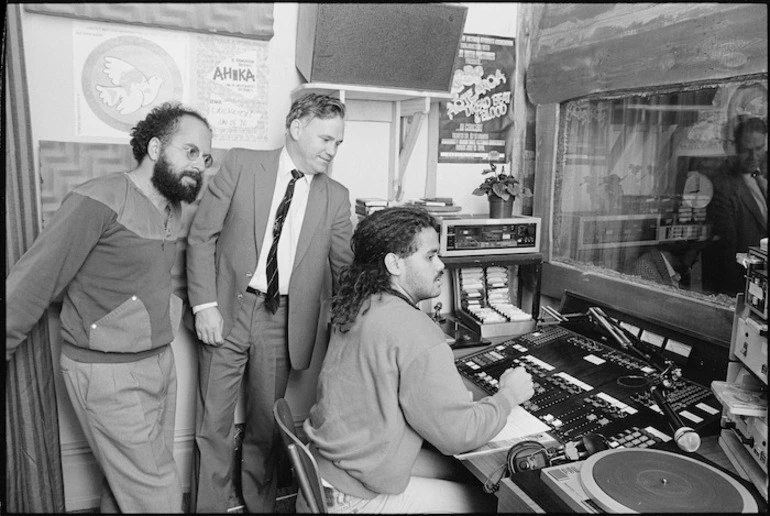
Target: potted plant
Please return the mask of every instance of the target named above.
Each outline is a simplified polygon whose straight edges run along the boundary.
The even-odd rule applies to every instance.
[[[472,193],[479,196],[486,195],[489,201],[490,207],[489,214],[491,218],[504,218],[511,217],[512,213],[513,204],[517,196],[522,195],[529,198],[533,195],[528,187],[522,187],[517,179],[511,175],[506,175],[504,165],[498,175],[495,163],[489,162],[490,168],[482,171],[482,175],[491,174]]]

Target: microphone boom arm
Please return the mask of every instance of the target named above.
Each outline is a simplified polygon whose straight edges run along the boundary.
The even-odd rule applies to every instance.
[[[669,387],[677,380],[681,377],[681,370],[671,361],[656,352],[649,354],[640,350],[626,334],[624,329],[615,325],[607,316],[601,308],[597,307],[589,307],[588,312],[593,319],[604,329],[605,329],[623,350],[633,354],[658,371],[658,375],[661,381],[665,386]]]

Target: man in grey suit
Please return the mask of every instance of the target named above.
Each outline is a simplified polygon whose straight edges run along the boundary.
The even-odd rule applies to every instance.
[[[199,340],[199,384],[197,397],[195,450],[190,508],[196,512],[226,512],[232,485],[233,427],[235,407],[242,379],[246,382],[246,418],[242,449],[242,490],[248,512],[273,512],[276,492],[276,454],[279,448],[272,415],[272,403],[285,394],[290,370],[308,369],[319,328],[325,326],[327,314],[320,314],[343,267],[352,262],[349,190],[324,174],[343,140],[345,106],[333,97],[310,94],[294,102],[287,117],[285,147],[267,152],[233,148],[203,195],[188,236],[187,267],[189,298],[195,317],[195,328]]]

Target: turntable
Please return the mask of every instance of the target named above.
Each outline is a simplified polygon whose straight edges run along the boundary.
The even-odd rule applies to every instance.
[[[758,505],[751,493],[740,483],[727,474],[705,463],[685,455],[654,449],[623,448],[599,452],[580,462],[575,462],[543,469],[540,477],[546,485],[576,512],[589,513],[649,513],[672,512],[684,513],[699,512],[721,513],[758,512]]]

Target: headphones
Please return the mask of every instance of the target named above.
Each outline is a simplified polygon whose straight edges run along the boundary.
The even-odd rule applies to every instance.
[[[551,465],[551,461],[550,454],[547,448],[539,442],[530,440],[523,441],[512,446],[507,453],[506,464],[507,470],[510,474],[525,471],[530,471],[542,468]]]
[[[505,463],[498,468],[484,483],[484,490],[488,493],[496,492],[502,479],[515,473],[538,470],[546,467],[563,463],[582,460],[595,453],[609,448],[607,441],[601,434],[592,434],[584,434],[578,441],[571,441],[557,448],[549,449],[539,442],[532,440],[521,441],[512,446],[508,451]],[[493,477],[498,471],[502,471],[494,483],[490,483]]]

